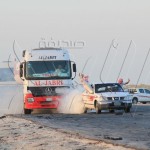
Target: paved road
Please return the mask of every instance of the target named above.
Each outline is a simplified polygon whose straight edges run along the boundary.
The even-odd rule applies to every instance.
[[[133,106],[131,113],[125,113],[122,115],[116,114],[112,114],[107,112],[103,112],[100,114],[95,114],[94,112],[90,112],[86,114],[75,115],[67,114],[42,114],[22,115],[21,117],[31,120],[44,126],[47,126],[52,128],[56,128],[60,130],[62,130],[66,132],[77,133],[85,137],[92,139],[103,140],[110,143],[119,144],[123,145],[127,147],[133,147],[137,149],[150,149],[150,104],[139,104]]]

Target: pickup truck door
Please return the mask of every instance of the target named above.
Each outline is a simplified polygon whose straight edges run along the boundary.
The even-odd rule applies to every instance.
[[[150,102],[150,91],[148,89],[144,89],[145,94],[145,98],[146,102]]]
[[[82,95],[84,103],[88,105],[93,105],[94,103],[94,95],[92,94],[87,93],[89,92],[84,92]]]

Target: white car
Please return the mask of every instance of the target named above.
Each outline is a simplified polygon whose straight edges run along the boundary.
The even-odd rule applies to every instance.
[[[135,103],[142,102],[140,103],[147,104],[145,103],[150,102],[150,90],[143,88],[132,88],[128,89],[128,90],[132,97],[132,103],[137,104]]]
[[[123,88],[117,83],[105,83],[103,84],[96,84],[92,85],[93,87],[93,92],[88,92],[86,89],[82,94],[82,98],[84,102],[85,108],[85,114],[88,109],[95,109],[96,111],[96,113],[101,113],[102,110],[109,110],[110,112],[114,112],[115,109],[120,110],[122,109],[123,110],[126,112],[130,112],[130,110],[132,106],[132,98],[129,94],[128,92],[124,92]]]

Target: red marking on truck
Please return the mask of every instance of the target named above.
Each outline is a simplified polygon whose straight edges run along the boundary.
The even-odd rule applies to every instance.
[[[40,86],[40,81],[35,81],[34,84],[36,86]]]
[[[89,99],[92,101],[96,99],[98,97],[96,96],[92,95],[94,96],[89,96]]]
[[[87,97],[85,98],[89,101],[92,101],[97,97],[95,96],[83,94],[81,95],[85,97]]]
[[[35,81],[34,84],[36,86],[44,85],[48,86],[52,85],[50,86],[55,86],[55,85],[59,86],[63,85],[63,81],[61,80],[46,80],[45,82],[39,81]]]
[[[46,81],[46,85],[63,85],[63,84],[62,80],[54,80],[50,81]]]

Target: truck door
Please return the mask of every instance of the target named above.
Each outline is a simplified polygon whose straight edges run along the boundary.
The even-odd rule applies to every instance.
[[[88,100],[89,94],[86,90],[82,95],[84,103],[84,104],[88,104]]]
[[[89,92],[85,92],[82,94],[84,103],[87,108],[94,108],[94,98],[93,94],[87,93]]]
[[[146,102],[150,102],[150,91],[146,89],[144,89],[145,93],[145,98]]]

